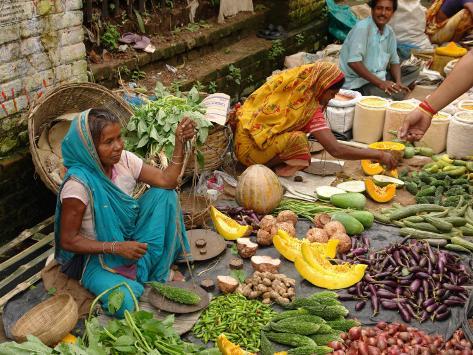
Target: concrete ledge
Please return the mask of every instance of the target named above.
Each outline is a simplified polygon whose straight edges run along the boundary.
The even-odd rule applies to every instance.
[[[132,70],[139,68],[151,63],[166,59],[207,46],[216,44],[223,39],[228,38],[238,41],[240,36],[245,36],[264,22],[267,11],[260,11],[253,14],[241,13],[232,18],[227,19],[225,23],[221,25],[215,23],[211,28],[205,29],[195,33],[193,37],[187,39],[180,42],[166,44],[158,47],[153,54],[141,52],[137,53],[135,57],[123,60],[115,60],[101,64],[89,64],[91,70],[94,76],[95,82],[109,81],[117,78],[117,68],[125,66]]]

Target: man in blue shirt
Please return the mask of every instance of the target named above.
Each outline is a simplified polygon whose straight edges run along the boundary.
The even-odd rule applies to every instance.
[[[357,23],[349,33],[342,47],[340,54],[340,66],[345,75],[345,83],[344,88],[358,91],[367,96],[371,95],[392,98],[396,100],[402,100],[409,91],[408,87],[414,83],[418,75],[417,67],[407,66],[401,74],[400,60],[396,48],[396,40],[394,32],[388,23],[397,8],[397,0],[370,0],[371,16]]]

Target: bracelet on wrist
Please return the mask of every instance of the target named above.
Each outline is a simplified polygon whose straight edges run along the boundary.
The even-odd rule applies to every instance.
[[[420,108],[427,112],[432,116],[436,114],[437,112],[437,111],[433,109],[431,105],[425,100],[419,104],[419,106]]]
[[[420,106],[416,107],[422,112],[427,115],[430,117],[428,118],[432,118],[433,116],[434,115],[430,112],[424,109],[424,108]]]

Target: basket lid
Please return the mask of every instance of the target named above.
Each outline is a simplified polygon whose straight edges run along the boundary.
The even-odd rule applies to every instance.
[[[455,112],[454,118],[458,121],[462,123],[469,124],[473,124],[473,111],[460,111],[456,113]]]
[[[432,122],[442,123],[447,122],[451,119],[451,115],[446,112],[442,111],[437,112],[432,118]]]
[[[466,99],[460,101],[457,106],[459,110],[464,111],[472,111],[473,113],[473,100],[471,99]]]

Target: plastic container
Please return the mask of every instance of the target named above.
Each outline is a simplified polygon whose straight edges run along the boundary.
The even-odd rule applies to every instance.
[[[447,153],[452,157],[460,159],[473,154],[473,112],[467,111],[460,111],[453,116],[450,122],[447,138]]]
[[[416,108],[415,104],[410,101],[396,101],[388,104],[386,111],[384,126],[383,131],[383,140],[388,141],[396,138],[396,135],[391,134],[390,131],[398,131],[402,125],[406,116],[410,112]]]
[[[421,140],[414,145],[418,146],[422,146],[431,148],[435,155],[442,152],[446,149],[448,131],[451,118],[451,115],[445,112],[439,112],[432,118],[431,125]]]
[[[473,112],[473,100],[471,99],[464,99],[459,102],[457,106],[459,111],[469,111]]]
[[[355,107],[355,110],[353,126],[353,140],[357,142],[368,144],[379,141],[382,137],[384,125],[386,108],[388,104],[388,100],[380,97],[372,96],[367,96],[358,101]]]

